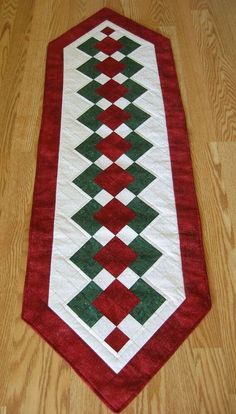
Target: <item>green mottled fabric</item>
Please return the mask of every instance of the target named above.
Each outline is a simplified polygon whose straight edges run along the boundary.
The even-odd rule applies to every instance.
[[[97,118],[97,117],[103,110],[97,106],[95,105],[90,108],[78,118],[76,119],[80,122],[89,128],[94,131],[96,131],[102,124]]]
[[[157,212],[137,197],[136,197],[128,204],[127,208],[128,207],[136,213],[136,217],[134,219],[129,222],[129,226],[138,233],[142,232],[158,215],[158,212]]]
[[[136,195],[137,195],[152,182],[155,178],[154,176],[142,167],[135,163],[134,163],[126,169],[133,177],[134,175],[134,181],[127,186],[127,188],[131,191]]]
[[[125,111],[131,114],[132,116],[125,122],[127,126],[134,130],[150,117],[150,115],[145,112],[134,105],[133,104],[129,104],[125,109]]]
[[[98,40],[92,37],[77,47],[77,49],[81,50],[87,54],[91,56],[92,56],[96,55],[99,51],[95,46],[98,42]]]
[[[164,303],[166,299],[149,285],[143,280],[139,279],[130,289],[140,300],[139,304],[131,311],[131,314],[139,323],[144,324],[160,306]]]
[[[93,197],[101,191],[101,187],[95,183],[94,178],[102,171],[99,167],[94,164],[93,164],[89,167],[82,173],[79,176],[73,180],[73,183],[77,185],[81,189],[92,197]]]
[[[101,73],[97,70],[96,65],[101,62],[95,58],[91,58],[91,59],[83,64],[77,68],[78,71],[93,79],[97,77],[97,76]]]
[[[125,141],[126,139],[132,146],[126,153],[126,155],[134,161],[135,161],[152,147],[153,145],[147,141],[135,132],[131,132],[128,136],[125,137]]]
[[[120,38],[119,41],[123,46],[122,47],[119,51],[125,55],[127,55],[129,54],[139,47],[141,45],[125,36],[124,36]]]
[[[68,304],[68,305],[86,324],[90,327],[92,327],[103,315],[92,305],[92,301],[98,297],[103,290],[93,282],[90,282],[85,289],[74,297]]]
[[[121,60],[121,64],[122,62],[125,66],[126,67],[122,70],[122,74],[129,78],[135,74],[136,73],[144,67],[140,64],[136,62],[130,58],[126,56],[126,57]]]
[[[93,162],[97,160],[101,155],[100,150],[99,152],[96,148],[96,144],[101,140],[101,138],[98,134],[94,133],[74,149],[78,152],[84,156],[86,158]]]
[[[97,252],[102,248],[101,244],[94,239],[92,238],[87,242],[69,259],[77,266],[88,276],[92,279],[104,268],[95,260],[93,258]]]
[[[101,97],[96,91],[99,86],[101,86],[101,84],[94,80],[93,80],[85,86],[77,91],[77,93],[84,97],[88,100],[94,103],[99,102],[97,101],[101,100]]]
[[[145,92],[146,90],[144,87],[135,82],[131,79],[127,79],[123,84],[128,90],[127,94],[126,92],[124,96],[124,97],[131,102],[132,102],[135,100]]]
[[[129,245],[129,247],[137,253],[137,257],[135,261],[131,263],[129,267],[139,276],[143,276],[150,267],[161,257],[162,253],[145,240],[140,236],[137,236]]]
[[[94,200],[92,200],[89,202],[75,214],[72,217],[72,219],[91,235],[93,235],[102,227],[100,223],[94,218],[94,214],[101,209],[102,206]]]

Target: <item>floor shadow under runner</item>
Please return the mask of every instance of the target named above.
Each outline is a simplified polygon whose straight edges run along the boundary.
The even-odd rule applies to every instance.
[[[60,353],[103,401],[115,412],[123,410],[175,351],[209,310],[210,302],[202,243],[200,226],[185,119],[170,42],[167,38],[107,9],[103,9],[49,44],[47,59],[43,116],[39,144],[30,234],[28,262],[22,316],[56,351]]]

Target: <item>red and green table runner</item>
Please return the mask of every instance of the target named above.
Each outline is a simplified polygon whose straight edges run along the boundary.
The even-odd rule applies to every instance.
[[[170,43],[168,39],[133,22],[108,9],[104,9],[49,44],[47,59],[43,115],[38,153],[37,170],[30,233],[28,264],[24,296],[23,318],[45,338],[74,368],[113,411],[120,411],[129,403],[178,347],[209,310],[210,302],[203,252],[200,227],[185,120]]]

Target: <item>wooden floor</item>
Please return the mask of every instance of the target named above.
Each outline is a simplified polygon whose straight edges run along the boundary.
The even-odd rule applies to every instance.
[[[209,314],[143,391],[124,412],[124,414],[236,414],[236,330],[235,321],[236,297],[236,0],[126,0],[120,1],[82,0],[0,0],[0,7],[0,141],[0,313],[0,414],[106,414],[111,413],[73,371],[20,317],[26,265],[28,234],[35,169],[37,145],[41,114],[45,65],[45,58],[47,43],[101,8],[107,6],[152,29],[157,30],[171,38],[188,126],[197,192],[202,220],[204,241],[213,307]]]

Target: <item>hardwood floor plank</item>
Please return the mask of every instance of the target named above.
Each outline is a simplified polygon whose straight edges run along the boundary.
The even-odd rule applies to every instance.
[[[10,44],[11,46],[11,40],[13,28],[15,17],[17,10],[18,0],[12,1],[4,0],[0,6],[0,17],[1,15],[0,24],[0,89],[4,77],[8,59]]]
[[[14,129],[16,115],[18,108],[19,92],[23,76],[27,54],[29,35],[31,26],[33,11],[33,0],[22,0],[20,5],[17,9],[16,17],[12,35],[10,52],[8,57],[7,68],[5,71],[4,81],[1,86],[0,93],[3,104],[4,102],[3,108],[0,112],[0,123],[2,132],[1,137],[1,152],[8,154],[11,150],[12,144],[12,133]]]
[[[235,67],[229,58],[227,44],[222,42],[221,32],[215,21],[214,16],[209,8],[194,10],[192,13],[194,29],[195,29],[201,62],[204,70],[205,83],[209,94],[209,99],[216,128],[216,133],[215,140],[227,140],[225,141],[235,140],[236,132],[236,99],[235,95],[236,83]]]
[[[226,378],[227,374],[224,362],[224,352],[220,349],[208,348],[204,350],[194,350],[196,369],[197,373],[196,378],[198,386],[197,390],[198,406],[198,414],[213,413],[229,413],[229,400],[227,396],[227,389]]]

